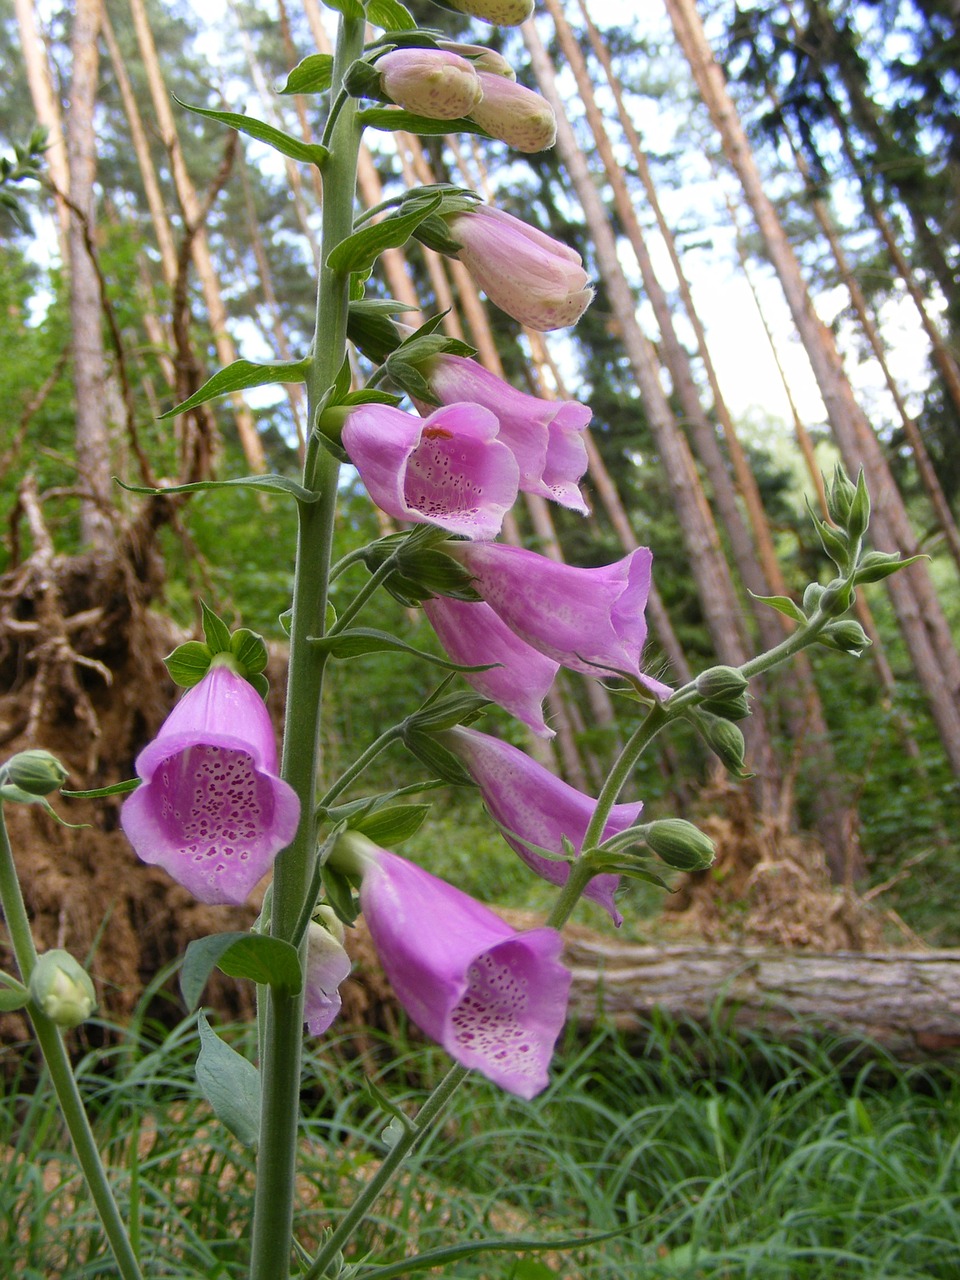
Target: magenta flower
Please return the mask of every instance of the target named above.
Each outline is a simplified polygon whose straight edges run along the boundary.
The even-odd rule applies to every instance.
[[[200,683],[187,691],[163,724],[156,738],[137,757],[136,770],[143,784],[123,802],[120,824],[141,860],[160,866],[202,902],[241,904],[295,834],[299,819],[299,801],[293,789],[277,775],[277,754],[273,725],[261,697],[247,681],[226,665],[213,665]]]
[[[364,865],[359,901],[377,952],[397,997],[413,1021],[463,1066],[476,1069],[507,1091],[529,1099],[546,1087],[548,1063],[565,1018],[571,976],[559,961],[563,943],[558,932],[546,927],[518,933],[487,908],[419,867],[348,832],[349,853]]]
[[[592,300],[593,294],[579,254],[569,247],[507,213],[492,207],[480,205],[466,212],[449,216],[447,222],[454,239],[460,243],[459,258],[492,302],[520,323],[538,331],[547,331],[574,324]]]
[[[351,963],[343,945],[344,927],[330,908],[321,908],[323,923],[311,922],[308,929],[308,947],[304,991],[304,1018],[308,1031],[315,1036],[323,1034],[337,1017],[341,1007],[340,984],[350,975]]]
[[[501,75],[483,71],[477,72],[482,88],[482,98],[469,112],[469,117],[494,138],[523,153],[536,153],[552,147],[555,143],[557,130],[555,113],[549,103],[539,94]]]
[[[520,472],[519,489],[537,494],[584,514],[589,513],[577,484],[587,469],[588,459],[582,434],[593,416],[590,407],[574,401],[548,401],[523,393],[488,371],[477,361],[443,353],[431,359],[423,371],[432,392],[444,405],[464,400],[479,404],[495,413],[500,425],[498,439],[509,447],[517,460]]]
[[[473,575],[473,586],[507,626],[529,645],[571,670],[598,677],[620,671],[638,681],[659,697],[670,696],[669,687],[640,671],[640,659],[647,632],[644,611],[651,584],[651,551],[641,547],[616,563],[596,568],[579,568],[560,563],[531,551],[495,543],[477,544],[449,543],[446,549]]]
[[[583,840],[597,801],[567,784],[516,747],[473,729],[458,727],[435,735],[463,764],[479,788],[485,805],[502,830],[505,840],[534,872],[554,885],[566,884],[570,864],[540,855],[527,846],[533,844],[561,857],[565,854],[563,837],[569,840],[578,855],[582,850]],[[600,874],[590,881],[583,895],[603,905],[618,928],[623,920],[615,905],[614,894],[620,882],[617,874]],[[636,822],[643,808],[642,802],[614,805],[600,840],[611,838]]]
[[[543,701],[555,678],[560,665],[533,649],[510,630],[484,602],[466,602],[447,597],[435,597],[422,602],[424,611],[449,657],[456,663],[467,666],[497,663],[484,672],[463,673],[465,679],[480,693],[508,711],[540,737],[549,738],[555,735],[543,719]]]
[[[517,498],[519,467],[509,448],[496,439],[499,428],[495,415],[477,404],[449,404],[424,419],[384,404],[364,404],[349,411],[342,432],[342,444],[361,476],[373,501],[386,513],[400,520],[431,523],[470,538],[493,538],[499,530],[504,516]]]
[[[430,119],[451,120],[467,116],[479,102],[483,93],[482,83],[471,62],[455,53],[440,49],[414,48],[398,48],[382,56],[375,64],[383,92],[395,103],[409,111]]]

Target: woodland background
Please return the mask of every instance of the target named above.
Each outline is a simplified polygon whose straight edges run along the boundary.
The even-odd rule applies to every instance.
[[[528,497],[504,535],[580,565],[607,562],[639,543],[654,549],[656,590],[649,609],[649,667],[675,683],[718,660],[735,664],[784,637],[789,621],[755,597],[793,594],[828,571],[804,504],[823,510],[822,472],[863,467],[874,503],[873,545],[930,558],[860,595],[855,614],[874,642],[858,661],[820,647],[759,688],[746,729],[752,784],[728,782],[690,729],[661,740],[630,784],[651,817],[681,814],[703,823],[719,842],[719,863],[667,900],[631,889],[625,928],[631,938],[763,942],[813,949],[960,944],[957,776],[960,771],[960,538],[956,518],[960,471],[960,12],[953,0],[819,0],[745,5],[668,0],[662,13],[586,0],[544,0],[523,30],[496,32],[418,0],[408,8],[434,29],[502,48],[523,81],[556,101],[562,122],[556,150],[523,158],[484,138],[369,134],[360,169],[364,204],[436,179],[471,185],[581,251],[599,287],[596,301],[573,333],[533,335],[483,303],[460,266],[414,244],[385,254],[368,289],[422,308],[522,388],[592,404],[588,520]],[[80,0],[68,7],[0,0],[0,155],[6,156],[0,224],[0,748],[46,745],[66,760],[75,789],[121,781],[174,699],[161,656],[197,627],[196,595],[271,640],[273,697],[283,684],[283,627],[292,574],[293,512],[247,491],[142,499],[113,484],[168,485],[268,470],[296,475],[304,427],[299,387],[234,396],[158,422],[229,360],[299,359],[312,331],[320,185],[314,172],[175,104],[241,111],[315,140],[318,102],[275,92],[302,56],[329,48],[333,16],[315,1],[226,4],[222,11],[152,0]],[[119,1015],[191,936],[230,924],[136,861],[118,830],[115,801],[63,803],[77,829],[58,828],[38,811],[10,814],[27,898],[44,942],[90,955],[107,1009]],[[537,910],[546,899],[519,871],[472,796],[451,792],[408,853],[499,906]],[[327,690],[323,767],[330,775],[429,688],[422,666],[374,657],[341,664]],[[578,788],[596,789],[634,713],[597,683],[564,674],[549,702],[557,737],[544,758]],[[342,552],[387,530],[357,485],[348,479],[338,537]],[[387,600],[380,619],[422,648],[436,644],[421,616]],[[382,783],[415,782],[418,765],[397,756],[382,764]],[[759,380],[762,366],[783,374],[776,401]],[[543,753],[504,718],[498,730]]]

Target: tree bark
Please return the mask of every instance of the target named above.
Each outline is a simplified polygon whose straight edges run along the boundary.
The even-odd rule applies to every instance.
[[[38,122],[48,131],[47,146],[44,154],[55,192],[58,238],[62,262],[65,269],[69,260],[69,235],[70,213],[64,197],[69,196],[69,168],[59,100],[54,90],[48,58],[37,24],[33,0],[15,0],[15,9],[28,83]]]

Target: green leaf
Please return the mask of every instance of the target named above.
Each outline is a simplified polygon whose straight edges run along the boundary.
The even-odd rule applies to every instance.
[[[243,669],[246,676],[264,672],[268,661],[268,651],[262,636],[246,628],[240,628],[230,635],[229,649]]]
[[[407,9],[397,0],[368,0],[366,13],[367,19],[370,23],[391,32],[396,31],[415,30],[417,26],[416,21]]]
[[[362,816],[352,824],[352,829],[359,831],[376,844],[383,846],[394,846],[412,837],[420,828],[430,811],[431,806],[427,804],[418,805],[400,805],[381,808]]]
[[[267,123],[243,114],[200,108],[184,102],[173,95],[178,104],[198,115],[214,120],[265,143],[281,154],[297,161],[312,164],[321,169],[329,154],[328,149],[320,144],[308,143],[284,132]]]
[[[206,643],[198,641],[188,641],[178,647],[163,660],[173,681],[180,687],[191,688],[201,681],[209,669],[213,653]]]
[[[357,113],[361,125],[389,132],[403,131],[425,136],[437,136],[468,133],[484,137],[489,137],[486,131],[474,122],[466,118],[451,120],[439,120],[421,116],[398,107],[385,106],[365,108]]]
[[[435,775],[450,785],[474,786],[472,780],[454,756],[439,744],[431,734],[415,728],[408,728],[403,735],[403,741],[408,750]]]
[[[216,1035],[201,1012],[198,1021],[201,1049],[196,1065],[196,1076],[199,1087],[219,1119],[244,1146],[256,1148],[259,1138],[260,1093],[260,1076],[255,1066]]]
[[[322,878],[325,895],[340,920],[349,926],[353,925],[360,913],[359,903],[354,894],[353,887],[349,878],[331,867],[329,863],[325,863],[322,868]]]
[[[267,473],[268,474],[241,477],[220,481],[204,481],[166,488],[130,485],[114,477],[115,483],[128,492],[152,496],[162,496],[219,489],[226,487],[247,488],[279,492],[295,497],[298,501],[309,504],[316,502],[320,496],[318,492],[311,492],[289,477]]]
[[[61,789],[60,795],[73,799],[98,798],[130,793],[140,786],[142,781],[139,777],[119,782],[107,787],[90,790],[76,791]]]
[[[331,635],[311,639],[311,643],[319,649],[341,659],[347,659],[378,652],[393,651],[411,654],[447,670],[471,672],[483,671],[498,664],[488,664],[477,666],[462,666],[444,658],[419,649],[387,633],[371,628],[357,628]]]
[[[303,979],[299,953],[290,943],[267,935],[244,932],[227,932],[198,939],[190,943],[185,953],[180,976],[181,991],[188,1009],[195,1008],[212,970],[216,967],[229,976],[247,979],[295,995],[301,988]]]
[[[324,0],[324,3],[330,8],[337,10],[347,18],[356,19],[362,19],[364,16],[364,7],[360,0]]]
[[[322,93],[329,89],[332,83],[333,57],[328,54],[314,54],[306,57],[291,71],[284,86],[278,91],[282,94],[299,94]]]
[[[267,385],[305,382],[311,362],[307,360],[260,364],[241,359],[216,372],[198,391],[173,408],[160,415],[160,421],[185,412],[218,397],[232,392]]]
[[[29,991],[19,980],[0,970],[0,1012],[12,1012],[26,1006],[29,1000]]]
[[[333,249],[329,255],[326,264],[331,270],[339,272],[351,272],[366,270],[372,267],[384,250],[403,246],[423,220],[442,204],[442,196],[438,194],[425,201],[417,201],[412,209],[390,214],[379,222],[368,225],[349,236]]]
[[[230,651],[230,632],[226,625],[209,607],[201,598],[200,603],[203,629],[209,651],[214,655]]]
[[[806,616],[793,600],[786,596],[775,595],[769,596],[762,596],[749,592],[755,599],[779,611],[799,623],[807,622]]]

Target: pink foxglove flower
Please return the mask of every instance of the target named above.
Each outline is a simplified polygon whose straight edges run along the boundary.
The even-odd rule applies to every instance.
[[[447,405],[424,419],[384,404],[365,404],[349,411],[342,430],[342,444],[358,471],[373,501],[386,513],[400,520],[431,523],[470,538],[493,538],[499,530],[504,516],[517,498],[519,467],[509,448],[496,439],[500,424],[492,413],[476,404]]]
[[[547,331],[575,324],[592,299],[593,293],[579,253],[500,209],[481,205],[466,212],[448,216],[447,222],[452,235],[461,247],[457,255],[493,303],[519,322],[536,331]]]
[[[474,544],[450,543],[446,549],[473,575],[473,586],[507,626],[531,646],[572,670],[596,677],[610,676],[613,670],[626,673],[660,697],[670,696],[670,688],[640,670],[640,659],[646,636],[645,608],[651,584],[651,551],[641,547],[614,564],[595,568],[578,568],[554,561],[531,551],[498,543]]]
[[[466,666],[498,664],[483,672],[463,673],[464,677],[479,693],[495,702],[529,727],[537,736],[549,738],[555,735],[543,719],[543,701],[555,678],[560,665],[533,649],[511,631],[484,602],[466,602],[447,597],[434,597],[423,602],[423,608],[448,656],[456,663]]]
[[[498,439],[510,448],[517,460],[520,471],[519,489],[537,494],[583,514],[589,513],[578,486],[588,466],[588,458],[582,434],[593,415],[589,407],[574,401],[548,401],[519,391],[474,360],[446,354],[432,358],[423,370],[432,392],[444,405],[464,400],[480,404],[494,413],[500,424]]]
[[[518,933],[482,904],[402,858],[348,832],[350,851],[363,865],[360,904],[381,962],[401,1004],[415,1023],[463,1066],[476,1069],[507,1091],[529,1099],[547,1086],[549,1060],[565,1019],[571,976],[559,960],[563,942],[558,932],[545,927]]]
[[[397,48],[379,58],[375,64],[383,91],[393,102],[411,112],[430,119],[449,120],[465,117],[479,104],[483,91],[479,76],[470,61],[452,52],[440,49],[414,48]]]
[[[499,75],[479,70],[478,74],[482,87],[482,99],[469,111],[470,118],[494,138],[523,153],[537,153],[555,145],[557,128],[555,114],[549,103],[539,94]]]
[[[308,929],[308,945],[305,980],[304,1007],[304,1020],[311,1035],[322,1035],[334,1021],[341,1008],[340,984],[350,975],[351,963],[343,945],[345,929],[330,907],[321,907],[323,923],[311,922]]]
[[[552,884],[563,885],[569,876],[569,863],[544,857],[528,847],[530,843],[559,856],[565,855],[563,836],[569,841],[577,854],[581,853],[584,836],[597,802],[566,783],[517,748],[488,735],[469,728],[458,727],[435,735],[463,764],[480,789],[483,801],[495,821],[502,827],[505,840],[534,872]],[[602,873],[590,881],[583,895],[603,905],[617,927],[623,922],[613,900],[620,876]],[[643,808],[641,802],[614,805],[600,839],[616,835],[636,822]]]
[[[185,693],[150,744],[137,757],[136,770],[143,784],[124,801],[119,822],[138,856],[147,863],[157,864],[204,903],[243,903],[254,886],[270,868],[276,855],[292,841],[299,822],[299,801],[293,789],[277,775],[277,752],[273,726],[263,700],[248,682],[228,666],[215,664],[198,684]]]

